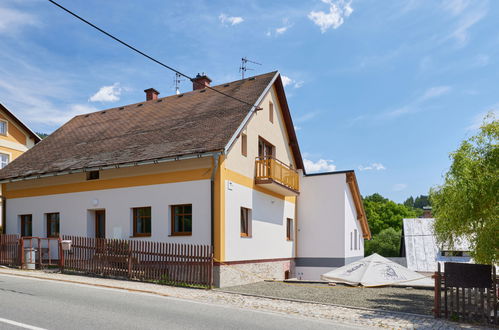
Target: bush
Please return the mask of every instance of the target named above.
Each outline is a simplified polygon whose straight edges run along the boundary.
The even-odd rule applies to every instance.
[[[374,253],[377,253],[385,257],[398,257],[400,253],[401,230],[398,231],[393,228],[382,229],[384,230],[373,236],[372,240],[366,241],[365,246],[365,256],[368,256]]]

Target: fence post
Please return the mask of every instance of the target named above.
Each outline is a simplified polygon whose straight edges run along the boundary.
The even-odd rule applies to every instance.
[[[434,273],[433,277],[435,281],[434,282],[434,308],[433,310],[435,319],[436,318],[440,318],[441,298],[441,278],[440,267],[440,263],[438,263],[438,268],[437,272]]]
[[[128,248],[128,278],[131,279],[132,277],[132,254],[131,245],[131,241],[129,241]]]
[[[64,268],[64,251],[62,247],[62,241],[60,237],[59,237],[58,241],[59,249],[59,266],[61,273],[63,272]]]
[[[214,255],[213,246],[211,246],[210,249],[210,257],[209,282],[209,289],[213,289],[213,280],[214,262]]]

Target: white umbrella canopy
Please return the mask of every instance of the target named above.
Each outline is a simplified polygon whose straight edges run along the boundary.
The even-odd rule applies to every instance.
[[[353,285],[362,285],[367,287],[391,285],[395,286],[434,287],[434,281],[430,278],[410,270],[375,253],[367,257],[336,269],[322,275],[321,278],[326,281],[342,283]]]

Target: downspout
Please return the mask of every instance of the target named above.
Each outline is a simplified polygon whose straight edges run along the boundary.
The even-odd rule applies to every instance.
[[[0,224],[2,228],[2,229],[0,232],[0,234],[6,234],[6,222],[7,224],[6,217],[6,198],[2,195],[0,198],[2,210],[1,215],[2,218]]]
[[[214,245],[215,237],[214,239],[215,219],[215,215],[214,213],[215,207],[214,203],[215,203],[214,193],[215,195],[215,179],[216,173],[218,169],[219,163],[219,158],[221,154],[221,152],[220,152],[213,155],[214,163],[210,181],[211,181],[211,243],[212,249],[214,249]]]

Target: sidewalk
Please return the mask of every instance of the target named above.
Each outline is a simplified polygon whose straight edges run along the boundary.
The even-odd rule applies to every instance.
[[[205,290],[174,287],[138,282],[72,275],[39,271],[28,271],[0,267],[0,274],[35,278],[39,279],[61,281],[71,283],[118,289],[134,292],[146,293],[218,305],[228,305],[245,309],[251,309],[288,314],[309,318],[332,320],[347,324],[397,329],[445,329],[476,328],[476,326],[461,325],[420,315],[405,313],[398,313],[358,308],[353,308],[270,298],[260,297],[224,292],[216,290]]]

